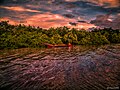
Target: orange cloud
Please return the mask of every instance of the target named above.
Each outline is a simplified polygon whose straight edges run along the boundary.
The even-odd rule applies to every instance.
[[[75,26],[70,25],[69,22],[77,22],[75,21],[77,20],[73,19],[66,18],[58,14],[44,13],[46,14],[40,14],[32,16],[26,19],[27,22],[26,25],[30,24],[28,25],[39,26],[43,28],[58,27],[66,26],[72,28],[83,28],[87,29],[93,27],[95,27],[95,25],[87,23],[79,23]]]
[[[106,4],[110,4],[106,7],[116,7],[120,6],[120,0],[93,0],[92,2],[96,3],[97,4],[102,6]]]
[[[0,6],[0,8],[2,8],[14,11],[23,12],[27,11],[28,12],[40,12],[40,11],[28,9],[22,7],[16,6],[12,7],[4,6]]]
[[[34,16],[29,16],[29,17],[21,21],[15,20],[13,20],[7,17],[6,18],[2,18],[0,21],[7,20],[8,20],[10,24],[16,24],[14,25],[19,24],[21,24],[19,23],[26,25],[37,26],[35,27],[39,26],[43,28],[57,27],[61,27],[66,26],[70,28],[77,28],[81,29],[82,28],[86,29],[90,28],[95,27],[93,24],[85,23],[79,23],[75,26],[69,24],[69,22],[77,22],[75,21],[77,20],[73,19],[66,18],[58,14],[52,14],[48,12],[48,13],[33,15]]]
[[[91,2],[101,6],[104,6],[106,4],[110,4],[106,6],[109,7],[116,7],[120,6],[120,0],[86,0],[86,1]],[[78,1],[78,0],[64,0],[68,2],[73,2]],[[85,1],[85,0],[79,0],[81,1]]]
[[[13,20],[8,17],[3,17],[5,18],[0,18],[0,21],[9,21],[9,24],[16,25],[20,23],[18,22]]]
[[[63,26],[67,25],[67,24],[69,21],[70,20],[70,21],[74,19],[70,19],[69,20],[64,18],[64,17],[61,16],[57,14],[45,13],[43,14],[38,14],[30,17],[25,20],[27,21],[26,26],[28,24],[34,26],[39,26],[43,28],[57,27]]]
[[[76,0],[64,0],[68,2],[74,2],[78,0]]]

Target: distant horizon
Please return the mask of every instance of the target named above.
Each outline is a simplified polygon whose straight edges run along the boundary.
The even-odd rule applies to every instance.
[[[92,31],[96,29],[98,30],[101,29],[101,30],[104,29],[109,29],[116,30],[120,30],[119,28],[113,29],[115,28],[109,27],[99,27],[95,26],[97,27],[92,27],[87,29],[83,28],[78,28],[74,27],[62,26],[58,27],[60,26],[56,27],[43,28],[39,26],[26,25],[21,23],[15,24],[11,24],[9,21],[5,20],[0,20],[0,22],[6,22],[10,25],[15,25],[13,26],[22,25],[27,27],[31,26],[33,28],[39,28],[46,29],[47,30],[52,28],[56,29],[57,28],[61,28],[66,27],[70,29],[70,30],[75,29],[79,30]]]

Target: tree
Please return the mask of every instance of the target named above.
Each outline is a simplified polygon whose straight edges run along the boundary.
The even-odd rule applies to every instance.
[[[77,39],[77,35],[72,33],[72,31],[70,31],[66,34],[65,34],[63,38],[65,43],[69,43],[76,44],[78,43]]]
[[[118,33],[115,33],[111,35],[111,42],[114,43],[120,43],[120,33],[116,34]]]
[[[87,36],[81,39],[78,43],[80,45],[91,45],[92,44],[90,35],[87,35]]]
[[[100,35],[102,34],[99,32],[94,33],[94,31],[91,35],[91,41],[93,45],[97,45],[108,44],[110,43],[104,35]]]
[[[56,34],[52,36],[50,42],[52,44],[62,44],[63,43],[61,39],[62,37],[58,34]]]

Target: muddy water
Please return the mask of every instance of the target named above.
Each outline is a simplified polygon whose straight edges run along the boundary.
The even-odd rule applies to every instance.
[[[72,48],[58,48],[44,49],[40,51],[37,53],[33,53],[22,56],[18,55],[18,54],[7,56],[3,58],[0,58],[0,90],[103,90],[107,89],[114,88],[118,89],[120,84],[120,45],[110,45],[112,46],[108,46],[91,49],[91,48],[87,49],[83,51],[82,50],[80,46],[76,46]]]

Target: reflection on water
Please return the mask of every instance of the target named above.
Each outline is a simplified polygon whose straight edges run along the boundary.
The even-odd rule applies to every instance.
[[[120,77],[119,79],[120,73],[120,46],[107,46],[103,48],[102,47],[95,49],[90,49],[83,51],[82,50],[80,46],[75,46],[77,47],[69,48],[55,48],[47,49],[43,50],[38,53],[29,54],[25,56],[21,57],[13,55],[14,56],[9,56],[5,58],[1,58],[0,63],[0,87],[1,89],[12,90],[103,90],[108,88],[106,87],[118,87],[120,83]]]

